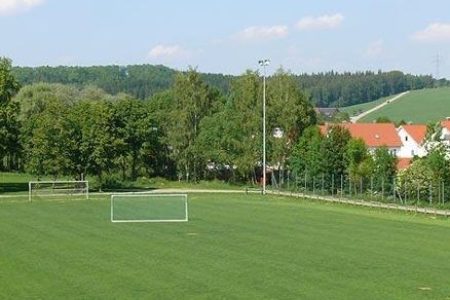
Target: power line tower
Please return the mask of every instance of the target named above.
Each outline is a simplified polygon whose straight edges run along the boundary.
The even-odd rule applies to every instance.
[[[440,67],[442,62],[442,58],[439,53],[437,53],[433,61],[435,65],[435,77],[438,81],[440,78]]]

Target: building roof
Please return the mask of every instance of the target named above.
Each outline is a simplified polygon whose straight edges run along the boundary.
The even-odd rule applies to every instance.
[[[331,117],[332,116],[341,111],[337,108],[324,108],[316,107],[315,109],[316,113]]]
[[[415,125],[406,125],[400,126],[405,129],[405,130],[418,144],[422,144],[424,142],[427,130],[427,126],[422,124],[419,124]]]
[[[344,123],[337,126],[342,126],[348,130],[353,138],[361,138],[365,143],[368,147],[375,148],[384,146],[389,147],[401,147],[402,143],[395,127],[394,123]],[[330,125],[324,125],[320,127],[321,134],[326,134],[331,127]]]
[[[326,136],[327,135],[329,126],[327,125],[319,125],[319,129],[321,134],[324,136]]]
[[[412,158],[398,158],[397,161],[397,170],[401,170],[409,168],[410,164],[411,166]]]
[[[450,120],[444,120],[442,121],[441,122],[441,127],[444,128],[448,129],[450,132]]]

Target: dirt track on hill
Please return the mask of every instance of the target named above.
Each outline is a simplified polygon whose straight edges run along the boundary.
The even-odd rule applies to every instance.
[[[358,120],[379,109],[397,100],[405,95],[409,93],[409,91],[407,91],[387,100],[381,104],[375,107],[356,116],[350,118],[350,120],[352,123],[356,123]]]

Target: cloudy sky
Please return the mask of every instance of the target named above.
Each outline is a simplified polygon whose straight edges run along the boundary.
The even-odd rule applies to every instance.
[[[314,1],[298,0],[280,0],[274,1],[240,0],[189,0],[0,0],[0,55],[12,58],[15,65],[35,66],[40,65],[72,65],[137,64],[145,63],[166,65],[179,69],[186,69],[189,65],[198,67],[199,71],[238,74],[248,68],[255,69],[259,58],[271,58],[271,71],[281,66],[296,73],[335,70],[339,71],[374,70],[399,70],[420,74],[437,74],[436,61],[439,56],[439,76],[450,78],[450,0],[318,0]]]

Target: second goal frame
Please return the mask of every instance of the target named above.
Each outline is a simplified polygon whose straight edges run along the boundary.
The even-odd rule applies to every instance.
[[[141,193],[119,193],[111,195],[111,209],[110,213],[111,218],[111,222],[116,223],[154,223],[177,222],[189,222],[188,211],[188,195],[183,193]],[[140,198],[148,196],[149,198],[154,197],[162,198],[167,197],[178,197],[183,200],[184,207],[183,208],[184,216],[181,218],[153,218],[147,218],[125,219],[115,218],[114,204],[118,197],[129,198]]]

